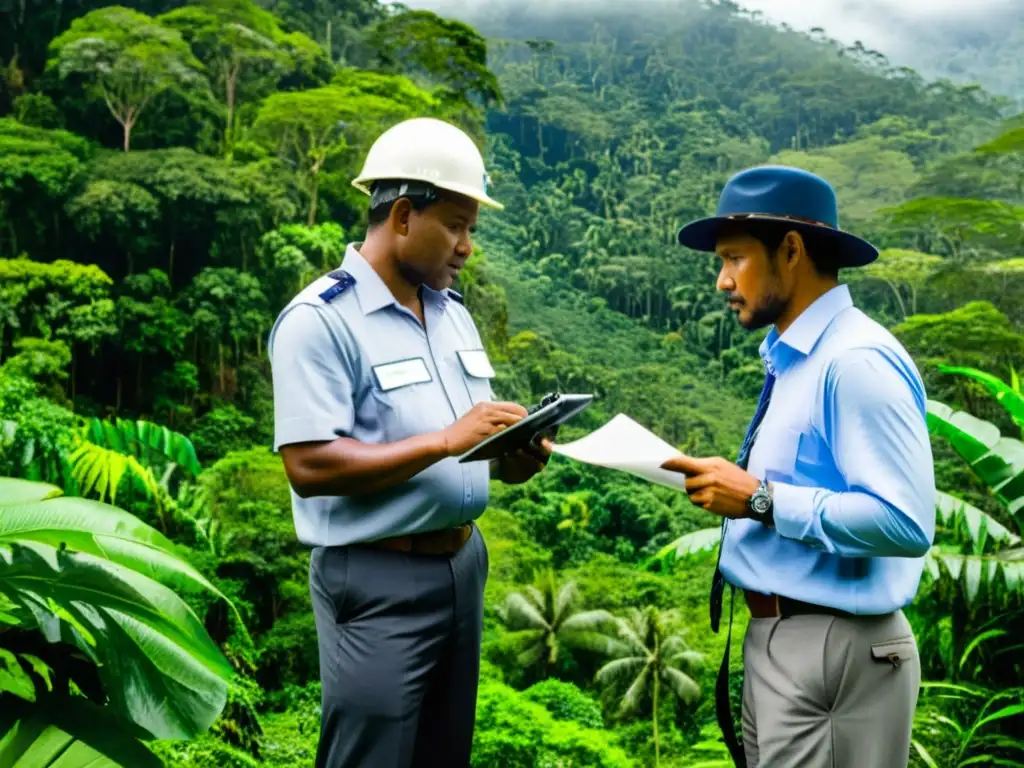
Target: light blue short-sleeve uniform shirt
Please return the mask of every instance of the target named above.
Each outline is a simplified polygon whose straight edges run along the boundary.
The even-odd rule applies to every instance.
[[[472,318],[453,291],[437,292],[423,286],[425,324],[400,303],[357,249],[359,244],[349,244],[340,270],[316,280],[299,293],[280,314],[267,342],[273,373],[275,412],[274,450],[291,443],[332,441],[342,436],[367,443],[389,443],[445,429],[482,401],[491,400],[493,371]],[[452,527],[478,518],[488,503],[489,463],[485,462],[461,463],[448,457],[387,491],[362,495],[301,498],[292,490],[293,517],[298,539],[308,546],[336,546]]]

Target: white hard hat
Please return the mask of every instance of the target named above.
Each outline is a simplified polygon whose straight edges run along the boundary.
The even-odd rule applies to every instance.
[[[370,184],[377,180],[400,180],[428,182],[436,187],[466,196],[492,208],[503,210],[504,206],[487,195],[487,175],[482,155],[473,140],[459,128],[447,122],[433,118],[415,118],[398,123],[379,136],[368,152],[361,173],[351,184],[365,194],[371,194]]]

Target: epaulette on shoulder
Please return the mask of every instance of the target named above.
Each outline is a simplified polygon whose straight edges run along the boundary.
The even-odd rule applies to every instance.
[[[319,298],[326,303],[328,303],[351,287],[356,282],[354,277],[346,271],[339,269],[328,274],[327,277],[334,279],[336,282],[319,294]]]
[[[458,292],[452,289],[448,289],[448,296],[453,300],[462,305],[464,305],[464,297]]]

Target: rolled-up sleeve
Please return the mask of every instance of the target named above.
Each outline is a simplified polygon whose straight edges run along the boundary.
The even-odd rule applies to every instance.
[[[335,336],[318,307],[299,303],[279,320],[271,342],[271,361],[273,381],[275,424],[274,450],[291,443],[329,441],[351,434],[355,417],[354,395],[356,379],[353,362],[341,340]]]
[[[933,543],[935,527],[935,498],[933,462],[924,408],[925,396],[919,380],[900,358],[883,349],[848,350],[826,373],[822,404],[823,432],[838,470],[846,481],[846,491],[773,483],[775,528],[782,535],[845,557],[918,557],[924,555]]]

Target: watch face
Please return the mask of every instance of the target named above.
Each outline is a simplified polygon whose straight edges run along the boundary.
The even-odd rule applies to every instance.
[[[771,500],[769,496],[765,494],[756,494],[751,500],[751,507],[753,512],[760,515],[766,514],[771,506]]]

